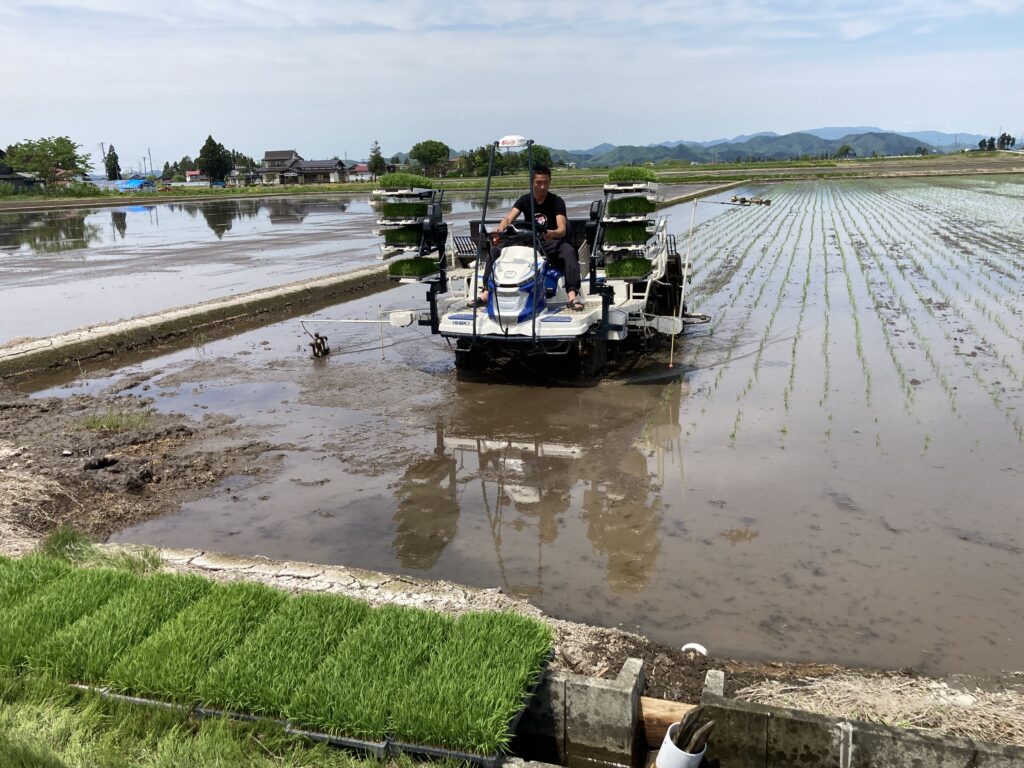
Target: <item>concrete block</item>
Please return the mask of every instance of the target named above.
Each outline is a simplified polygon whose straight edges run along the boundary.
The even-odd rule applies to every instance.
[[[643,663],[641,659],[628,659],[616,679],[610,680],[572,675],[566,677],[566,731],[567,764],[571,767],[621,765],[634,765],[638,763],[645,748],[642,730],[639,726],[640,708],[640,695],[644,685]]]
[[[902,729],[858,722],[854,724],[852,768],[1019,768],[1024,765],[1024,747],[1001,745],[958,739],[935,737]]]
[[[564,764],[567,758],[566,739],[566,674],[549,671],[542,680],[518,724],[512,746],[513,752],[530,760]]]
[[[773,711],[771,707],[728,699],[705,692],[700,703],[705,706],[704,718],[716,720],[716,726],[708,742],[707,760],[711,761],[717,759],[720,768],[765,768],[769,726]]]
[[[839,768],[849,768],[849,724],[843,729],[835,719],[796,710],[784,710],[768,719],[767,739],[765,748],[767,768],[793,768],[799,766],[810,768],[817,766],[835,766]],[[843,766],[842,759],[847,759],[847,765]],[[848,746],[843,747],[844,737]]]

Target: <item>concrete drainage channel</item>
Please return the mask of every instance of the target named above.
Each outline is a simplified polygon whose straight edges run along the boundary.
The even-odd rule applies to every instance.
[[[188,345],[196,332],[230,335],[240,330],[238,326],[251,327],[313,311],[349,299],[384,290],[393,286],[386,276],[386,265],[305,280],[114,323],[76,330],[48,338],[32,340],[0,348],[0,381],[37,375],[74,367],[91,360],[102,359],[134,350],[150,351],[154,347],[178,342]]]
[[[724,697],[724,672],[709,670],[700,703],[706,708],[704,717],[717,722],[702,765],[724,768],[1017,768],[1024,766],[1024,748],[928,736],[904,729],[822,716],[801,711],[744,702]],[[640,766],[652,764],[667,728],[693,706],[640,697],[644,682],[642,660],[630,658],[614,681],[550,671],[522,718],[513,747],[518,755],[577,768],[602,768],[606,766]]]

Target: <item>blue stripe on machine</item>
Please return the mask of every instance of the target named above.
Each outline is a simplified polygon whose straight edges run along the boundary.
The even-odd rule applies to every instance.
[[[448,315],[449,319],[454,320],[472,320],[474,315],[467,313],[462,314]],[[485,316],[485,313],[480,313]]]
[[[573,322],[573,318],[565,316],[551,316],[542,318],[541,322],[550,322],[569,323]]]

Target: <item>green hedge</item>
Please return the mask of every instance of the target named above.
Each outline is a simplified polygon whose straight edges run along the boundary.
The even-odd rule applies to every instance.
[[[621,166],[610,171],[608,175],[608,181],[612,183],[631,182],[655,182],[657,178],[655,172],[649,168],[636,166]]]
[[[633,277],[643,277],[650,273],[652,269],[652,265],[651,261],[645,258],[631,258],[610,262],[605,267],[606,277],[610,279],[617,279]]]

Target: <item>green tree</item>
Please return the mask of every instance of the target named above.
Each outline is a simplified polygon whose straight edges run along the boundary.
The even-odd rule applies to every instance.
[[[111,181],[121,179],[121,169],[119,165],[119,159],[117,154],[113,145],[111,144],[105,158],[105,168],[107,179]]]
[[[211,135],[207,139],[200,151],[196,161],[196,166],[214,182],[223,182],[225,177],[232,169],[232,160],[231,153],[221,144],[215,141]]]
[[[414,145],[409,153],[410,158],[421,164],[428,175],[440,175],[441,171],[446,170],[450,153],[449,147],[441,141],[435,140],[425,140]]]
[[[6,163],[15,170],[38,174],[48,189],[52,188],[62,171],[77,174],[87,173],[92,167],[88,154],[80,152],[81,147],[65,136],[27,140],[11,145],[7,149]]]
[[[374,178],[384,173],[386,169],[386,163],[382,154],[379,143],[375,140],[372,144],[367,165],[369,171]]]
[[[987,146],[986,147],[988,151],[995,151],[996,147],[996,141],[994,137],[990,137],[987,141]]]
[[[846,158],[850,157],[853,153],[853,148],[849,144],[845,144],[840,146],[836,154],[836,158]]]

